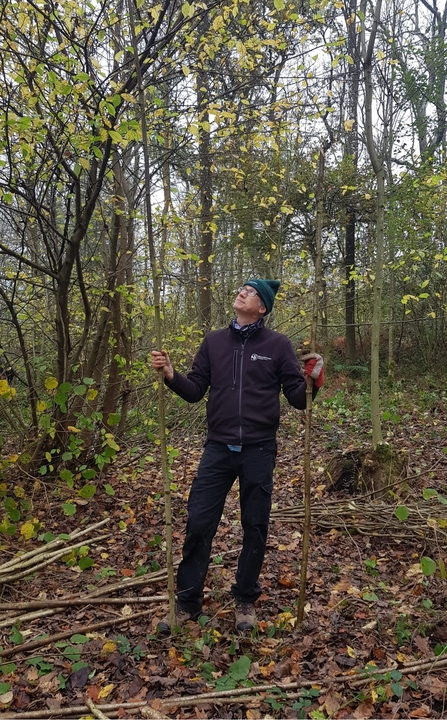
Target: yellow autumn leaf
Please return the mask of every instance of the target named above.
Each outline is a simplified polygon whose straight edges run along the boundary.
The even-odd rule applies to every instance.
[[[10,388],[8,383],[6,379],[2,379],[1,381],[0,379],[0,395],[5,395],[9,394]]]
[[[349,657],[354,658],[356,657],[356,652],[352,647],[348,646],[347,647],[347,652],[349,656]]]
[[[20,529],[20,533],[24,538],[24,539],[28,540],[35,536],[36,533],[36,529],[39,525],[36,519],[36,527],[33,522],[28,520],[24,523]]]
[[[40,413],[44,411],[47,407],[47,403],[44,401],[39,401],[37,404],[37,411]]]
[[[269,677],[272,673],[275,667],[275,664],[272,660],[268,665],[260,667],[260,672],[263,677]]]
[[[103,645],[102,650],[102,652],[106,654],[110,654],[115,651],[117,647],[115,642],[109,640]]]
[[[71,426],[67,426],[67,430],[73,433],[77,433],[81,432],[81,430],[75,427],[70,425]]]
[[[98,699],[104,699],[110,695],[115,686],[114,684],[110,683],[100,690],[98,694]]]
[[[98,391],[96,389],[92,388],[90,388],[87,393],[87,397],[88,401],[93,401],[96,397],[98,395]]]
[[[14,489],[14,495],[19,498],[24,498],[25,496],[25,490],[24,488],[20,486],[16,486]]]
[[[58,382],[56,378],[51,376],[47,378],[46,378],[44,383],[47,390],[51,391],[52,390],[58,387]]]
[[[353,131],[352,130],[353,126],[355,122],[355,120],[353,119],[349,119],[344,121],[344,127],[347,132]]]
[[[409,657],[401,652],[399,650],[396,654],[396,657],[399,662],[405,663],[409,662]]]
[[[171,647],[168,653],[170,661],[171,660],[175,660],[177,656],[177,653],[175,648]]]
[[[11,454],[9,457],[9,462],[14,463],[19,459],[19,455],[15,454]]]
[[[277,618],[275,622],[275,626],[285,625],[289,625],[294,627],[297,621],[297,617],[295,617],[291,612],[287,611],[286,612],[280,613]]]

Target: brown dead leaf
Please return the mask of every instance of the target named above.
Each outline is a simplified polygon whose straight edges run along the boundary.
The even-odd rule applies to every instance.
[[[52,672],[48,673],[40,678],[38,684],[41,691],[46,694],[53,694],[57,692],[59,688],[58,671],[54,669]]]
[[[418,635],[416,635],[413,640],[413,643],[420,652],[426,655],[427,655],[431,654],[431,650],[430,645],[428,639]]]
[[[260,710],[248,709],[246,715],[247,719],[250,720],[260,720],[261,716],[261,715],[259,711]]]
[[[95,703],[97,702],[99,693],[101,688],[97,685],[91,685],[89,686],[88,686],[86,691],[87,693],[87,697],[89,698]]]
[[[37,668],[34,666],[32,666],[26,671],[25,675],[26,679],[29,684],[34,686],[38,683],[39,677]]]
[[[295,577],[290,574],[285,574],[282,576],[278,577],[278,581],[280,585],[287,587],[295,587],[296,585],[296,577]]]
[[[352,714],[352,716],[358,720],[367,720],[372,717],[375,713],[374,706],[372,703],[365,702],[360,704]]]
[[[328,715],[328,716],[332,716],[337,712],[340,707],[342,703],[342,699],[339,693],[333,691],[329,691],[324,699],[324,707]]]
[[[200,720],[207,720],[208,716],[204,708],[200,708],[196,706],[194,708],[196,718]]]
[[[435,698],[435,699],[440,701],[444,700],[446,693],[446,685],[444,681],[437,677],[432,675],[428,675],[421,684],[424,689],[432,694]]]
[[[426,705],[424,705],[424,704],[414,710],[410,711],[408,716],[411,718],[428,717],[429,717],[431,713],[431,709]]]

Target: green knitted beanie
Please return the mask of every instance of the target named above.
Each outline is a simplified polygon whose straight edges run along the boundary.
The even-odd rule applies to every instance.
[[[277,280],[261,279],[254,278],[247,281],[244,284],[255,288],[263,303],[266,308],[266,312],[265,315],[269,314],[272,310],[275,299],[275,297],[280,285],[280,281]]]

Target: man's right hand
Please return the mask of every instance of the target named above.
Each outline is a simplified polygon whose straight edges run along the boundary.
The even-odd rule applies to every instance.
[[[172,381],[174,377],[174,369],[172,365],[168,355],[166,351],[155,351],[157,350],[151,352],[152,358],[152,367],[157,370],[162,370],[165,377],[168,382]]]

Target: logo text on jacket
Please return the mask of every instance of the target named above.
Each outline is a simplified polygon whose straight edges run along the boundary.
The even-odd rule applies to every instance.
[[[253,361],[260,360],[267,361],[271,360],[271,357],[263,356],[261,356],[255,353],[254,352],[251,356],[251,360]]]

